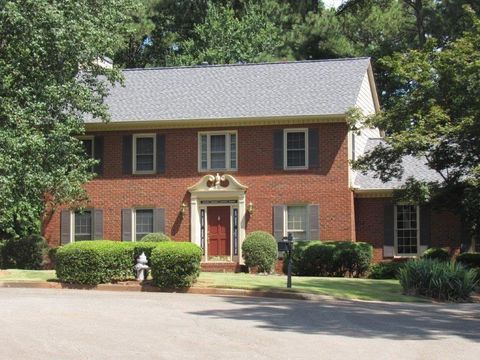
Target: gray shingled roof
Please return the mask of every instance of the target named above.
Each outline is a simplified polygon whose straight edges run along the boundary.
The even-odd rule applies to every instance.
[[[397,189],[404,185],[406,180],[411,177],[413,177],[418,180],[432,182],[436,181],[441,182],[443,178],[435,171],[430,169],[426,164],[425,159],[413,157],[414,156],[405,156],[402,161],[402,166],[404,170],[403,175],[401,179],[393,179],[390,181],[384,183],[379,179],[374,177],[373,172],[365,174],[358,173],[355,178],[354,183],[354,188],[359,189]],[[381,143],[385,143],[383,139],[368,139],[365,149],[365,153],[370,151]]]
[[[144,69],[132,69],[124,71],[125,87],[118,85],[113,88],[107,102],[114,122],[190,119],[209,119],[316,115],[341,115],[355,105],[364,76],[370,62],[368,58],[256,64],[250,64]],[[94,118],[85,122],[98,122]]]

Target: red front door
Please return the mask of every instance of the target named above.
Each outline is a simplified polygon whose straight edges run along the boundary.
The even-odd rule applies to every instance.
[[[207,208],[208,236],[208,256],[225,256],[230,255],[230,207],[221,207],[213,206]]]

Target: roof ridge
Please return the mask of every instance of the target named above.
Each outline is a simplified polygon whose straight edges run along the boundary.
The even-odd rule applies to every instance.
[[[368,60],[372,59],[369,57],[352,57],[348,58],[340,58],[326,59],[306,60],[284,61],[252,63],[219,64],[181,66],[180,66],[140,68],[126,68],[121,70],[125,72],[142,71],[154,71],[178,69],[187,69],[208,68],[231,67],[244,67],[253,66],[276,65],[283,65],[306,64],[311,63],[332,62],[353,61]]]

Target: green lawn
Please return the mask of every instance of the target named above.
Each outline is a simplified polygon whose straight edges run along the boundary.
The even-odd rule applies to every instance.
[[[228,273],[216,273],[202,272],[195,286],[202,287],[265,290],[286,291],[301,292],[313,294],[321,294],[343,299],[353,299],[387,301],[409,302],[416,301],[425,301],[421,298],[403,295],[401,287],[397,280],[381,280],[338,278],[298,277],[292,277],[293,288],[289,290],[286,289],[286,276],[274,275],[259,275],[239,273],[240,274]],[[0,281],[42,281],[55,280],[55,270],[24,270],[10,269],[0,271]]]
[[[56,277],[54,270],[27,270],[11,269],[6,270],[0,270],[0,281],[43,281],[54,280]]]
[[[353,299],[387,301],[411,302],[416,301],[426,301],[417,297],[403,295],[401,286],[397,280],[382,280],[339,278],[297,277],[292,277],[292,291],[309,293],[314,294],[322,294],[344,299]],[[268,290],[286,290],[286,276],[273,275],[265,276],[265,275],[221,273],[212,273],[202,272],[196,286],[223,288]]]

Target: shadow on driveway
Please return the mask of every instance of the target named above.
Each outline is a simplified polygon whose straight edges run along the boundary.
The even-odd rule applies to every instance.
[[[400,340],[416,340],[439,339],[445,336],[456,336],[475,341],[480,341],[480,306],[476,304],[425,304],[381,303],[335,300],[327,300],[323,302],[319,302],[258,298],[246,298],[222,297],[223,301],[239,305],[237,309],[216,309],[193,312],[191,314],[213,318],[255,322],[259,328],[269,329],[279,331],[290,331],[308,334],[317,334],[336,335],[363,338],[382,338]]]

